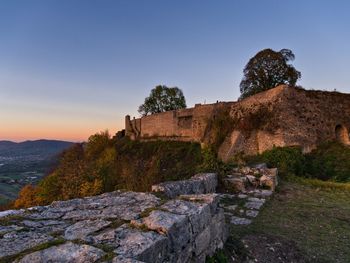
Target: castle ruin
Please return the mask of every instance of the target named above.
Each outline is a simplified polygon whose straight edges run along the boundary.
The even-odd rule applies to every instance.
[[[125,117],[125,134],[132,139],[147,140],[157,139],[168,140],[189,141],[198,142],[202,144],[210,144],[215,136],[214,131],[222,128],[223,138],[218,149],[219,155],[222,160],[227,160],[236,154],[241,152],[252,155],[271,149],[275,146],[301,146],[304,152],[308,152],[324,141],[337,140],[345,144],[350,145],[349,133],[350,129],[350,95],[337,92],[306,90],[285,85],[281,85],[277,87],[236,102],[220,102],[206,105],[196,104],[194,108],[184,109],[155,114],[131,120],[129,115]],[[214,122],[219,118],[225,122]],[[213,128],[218,123],[223,126]]]

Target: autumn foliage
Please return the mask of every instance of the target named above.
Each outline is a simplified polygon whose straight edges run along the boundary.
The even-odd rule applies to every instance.
[[[37,186],[27,185],[21,191],[14,205],[17,208],[48,204],[56,200],[65,200],[75,198],[95,195],[120,189],[139,191],[149,191],[152,184],[167,180],[174,180],[186,178],[192,176],[202,159],[200,145],[196,143],[178,142],[165,142],[161,141],[145,142],[130,141],[126,138],[119,139],[111,138],[107,131],[105,131],[91,136],[86,144],[76,144],[62,153],[58,167],[50,174],[43,179]]]

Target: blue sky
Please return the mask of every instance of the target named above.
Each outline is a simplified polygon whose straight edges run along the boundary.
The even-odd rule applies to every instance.
[[[0,5],[0,139],[22,140],[27,139],[52,138],[81,141],[87,139],[88,135],[108,128],[112,134],[122,128],[125,114],[138,116],[137,109],[154,86],[161,84],[180,87],[186,96],[188,107],[197,103],[236,100],[239,95],[239,85],[245,63],[261,49],[270,48],[277,50],[288,48],[294,52],[296,59],[293,64],[303,74],[299,84],[307,88],[338,91],[350,93],[349,53],[350,33],[350,1],[209,1],[205,0],[153,1],[129,0],[121,1],[21,0],[1,0]]]

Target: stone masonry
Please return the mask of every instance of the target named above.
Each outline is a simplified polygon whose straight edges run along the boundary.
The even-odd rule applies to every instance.
[[[217,178],[216,174],[200,174],[190,179],[184,189],[193,189],[184,195],[178,190],[179,195],[161,199],[155,194],[117,191],[96,196],[65,201],[57,201],[48,206],[34,207],[27,209],[0,212],[0,262],[35,262],[111,262],[115,263],[138,262],[147,262],[151,263],[164,262],[205,262],[206,257],[214,254],[217,249],[222,248],[227,237],[227,230],[225,220],[224,210],[219,207],[219,195],[214,193],[216,186]]]
[[[213,136],[210,123],[223,112],[228,115],[225,125],[232,126],[232,130],[227,134],[219,149],[219,156],[222,160],[227,161],[236,154],[242,152],[249,155],[253,155],[271,149],[275,146],[301,146],[303,151],[307,152],[313,149],[321,142],[335,140],[350,145],[349,133],[350,129],[350,94],[344,94],[337,92],[331,92],[308,90],[282,85],[277,87],[236,102],[222,102],[204,105],[198,104],[193,108],[184,109],[155,114],[132,120],[127,115],[125,119],[125,134],[131,138],[143,140],[154,139],[192,141],[204,144],[210,143],[210,138]]]

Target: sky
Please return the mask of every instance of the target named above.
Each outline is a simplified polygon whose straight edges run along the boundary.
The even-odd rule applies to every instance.
[[[155,86],[160,84],[182,88],[189,108],[196,103],[207,103],[236,100],[239,96],[239,84],[243,75],[242,71],[249,59],[262,49],[269,48],[276,50],[287,48],[292,50],[296,57],[292,64],[303,74],[298,84],[308,89],[331,90],[350,93],[350,46],[350,1],[300,0],[296,1],[260,0],[227,1],[197,0],[112,0],[93,1],[65,0],[0,0],[0,140],[57,139],[75,141],[86,141],[91,134],[108,129],[112,135],[124,127],[124,115],[139,117],[137,109]]]

